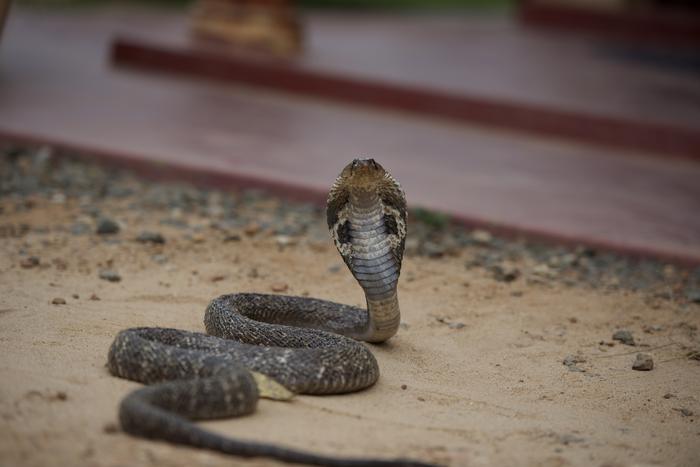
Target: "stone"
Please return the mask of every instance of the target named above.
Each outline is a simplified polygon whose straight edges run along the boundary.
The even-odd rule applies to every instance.
[[[694,415],[694,412],[689,409],[685,408],[675,408],[673,409],[681,413],[681,415],[685,417],[689,417]]]
[[[495,265],[492,268],[493,276],[495,280],[503,282],[512,282],[516,280],[520,275],[520,270],[512,263],[508,261],[505,261]]]
[[[40,260],[38,257],[34,256],[30,256],[21,260],[20,265],[21,267],[26,269],[33,268],[39,265],[40,264]]]
[[[199,233],[189,236],[189,240],[194,243],[196,244],[200,244],[206,242],[206,238],[203,234]]]
[[[162,234],[157,232],[147,231],[143,231],[136,237],[136,241],[140,243],[163,244],[165,243],[165,239]]]
[[[652,357],[648,354],[638,353],[632,366],[633,369],[639,371],[648,371],[652,370],[654,365]]]
[[[426,241],[422,246],[422,253],[431,258],[439,258],[445,255],[446,251],[445,247],[441,244],[434,242],[430,241]]]
[[[533,267],[532,272],[533,274],[542,278],[552,279],[556,276],[556,272],[550,268],[547,264],[542,263],[537,265]]]
[[[119,224],[115,221],[111,219],[107,218],[102,218],[98,221],[96,229],[96,233],[100,235],[107,235],[119,233],[120,229]]]
[[[685,293],[687,300],[693,303],[696,303],[700,304],[700,288],[696,288],[698,289],[691,289],[686,291]]]
[[[585,370],[578,367],[576,363],[583,363],[587,361],[584,357],[576,355],[569,355],[564,358],[562,362],[570,371],[577,372],[585,372]]]
[[[298,241],[294,238],[288,235],[277,235],[275,239],[276,242],[279,248],[284,248],[288,246],[296,245]]]
[[[62,298],[58,297],[56,297],[50,302],[54,305],[64,305],[66,304],[66,300]]]
[[[632,333],[628,330],[618,330],[613,334],[612,339],[621,342],[626,345],[635,346],[635,342]]]
[[[243,230],[246,235],[251,236],[255,235],[261,231],[262,230],[262,226],[258,223],[252,222],[245,226]]]
[[[492,234],[487,231],[478,229],[471,232],[471,240],[477,244],[484,245],[490,245],[493,240]]]
[[[278,282],[277,283],[273,283],[271,286],[271,290],[274,292],[284,292],[288,290],[288,286],[286,283]]]
[[[103,432],[107,434],[114,434],[119,432],[119,428],[117,424],[112,422],[105,424],[103,427]]]
[[[99,274],[99,278],[111,282],[117,282],[121,281],[121,277],[116,271],[112,270],[102,270]]]
[[[87,223],[83,222],[76,222],[70,227],[70,231],[72,235],[76,235],[77,236],[86,234],[90,232],[90,227]]]
[[[241,236],[240,235],[236,233],[231,233],[233,234],[228,234],[223,238],[223,242],[237,242],[241,240]]]
[[[164,264],[168,261],[168,257],[166,255],[162,254],[156,254],[151,257],[151,258],[153,261],[159,264]]]

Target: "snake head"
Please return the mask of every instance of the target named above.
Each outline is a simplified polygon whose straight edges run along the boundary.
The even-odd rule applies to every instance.
[[[346,187],[351,191],[367,191],[375,189],[382,181],[387,173],[383,167],[370,157],[366,159],[355,159],[346,166],[341,173],[339,179],[343,180]]]
[[[349,233],[350,229],[349,214],[353,198],[364,197],[369,193],[374,194],[381,205],[382,213],[394,256],[399,267],[402,259],[406,233],[406,202],[405,195],[400,185],[381,165],[371,158],[362,159],[358,158],[346,165],[337,178],[330,191],[327,203],[327,222],[332,237],[345,262],[352,268],[352,247]]]

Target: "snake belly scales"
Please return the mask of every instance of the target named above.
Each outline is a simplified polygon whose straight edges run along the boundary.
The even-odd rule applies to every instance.
[[[374,459],[325,456],[275,445],[221,436],[196,426],[194,420],[233,417],[253,413],[260,393],[254,377],[256,372],[270,378],[296,394],[330,394],[357,391],[373,385],[379,377],[378,363],[363,341],[379,343],[389,339],[398,330],[400,315],[396,288],[400,272],[406,232],[406,203],[404,193],[396,180],[372,159],[356,159],[345,167],[331,188],[327,204],[327,219],[330,232],[336,246],[348,267],[365,292],[367,309],[312,298],[249,293],[226,295],[214,299],[206,309],[204,321],[207,334],[159,327],[125,329],[117,335],[109,350],[107,367],[113,375],[148,385],[129,394],[120,404],[119,419],[122,430],[132,435],[247,457],[267,457],[294,463],[335,466],[424,466],[430,464],[404,459]]]

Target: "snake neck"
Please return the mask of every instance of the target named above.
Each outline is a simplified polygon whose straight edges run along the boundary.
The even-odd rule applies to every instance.
[[[400,320],[400,312],[397,294],[397,285],[400,273],[400,263],[391,251],[391,242],[384,218],[384,205],[375,192],[351,193],[348,217],[350,227],[349,231],[352,249],[351,271],[363,289],[366,297],[368,317],[367,328],[359,338],[369,342],[382,342],[396,334]]]

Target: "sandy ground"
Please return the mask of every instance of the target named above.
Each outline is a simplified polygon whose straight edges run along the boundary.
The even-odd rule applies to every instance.
[[[376,386],[356,394],[320,397],[298,396],[290,403],[262,400],[254,416],[202,424],[210,429],[233,436],[276,443],[331,454],[412,457],[456,466],[477,465],[614,466],[651,465],[698,466],[700,461],[700,361],[687,358],[688,351],[699,348],[700,305],[648,300],[644,293],[527,282],[523,277],[509,283],[497,281],[480,269],[466,269],[464,253],[438,259],[410,256],[405,259],[400,288],[403,324],[398,335],[387,344],[371,346],[382,371]],[[361,306],[363,295],[329,242],[303,237],[282,248],[274,236],[242,233],[239,241],[211,228],[192,235],[157,223],[157,216],[109,200],[106,208],[124,227],[117,236],[73,235],[60,228],[81,216],[76,202],[38,200],[30,210],[15,210],[11,201],[0,199],[0,370],[0,464],[4,466],[185,466],[278,465],[270,460],[243,460],[129,437],[115,429],[117,403],[138,384],[111,377],[104,366],[109,345],[119,329],[136,326],[167,326],[203,331],[202,312],[211,297],[236,291],[266,291],[286,285],[290,294],[303,294]],[[159,231],[167,238],[164,245],[141,244],[132,240],[144,227]],[[636,353],[649,352],[655,363],[653,371],[632,371]],[[611,342],[612,333],[622,328],[631,330],[638,344],[634,347]],[[116,269],[123,279],[119,283],[99,279],[98,272],[104,268]],[[578,371],[572,371],[561,362],[568,355],[579,355]],[[20,265],[29,255],[38,256],[38,266]],[[23,235],[20,224],[31,226]],[[67,304],[51,304],[58,297]]]

